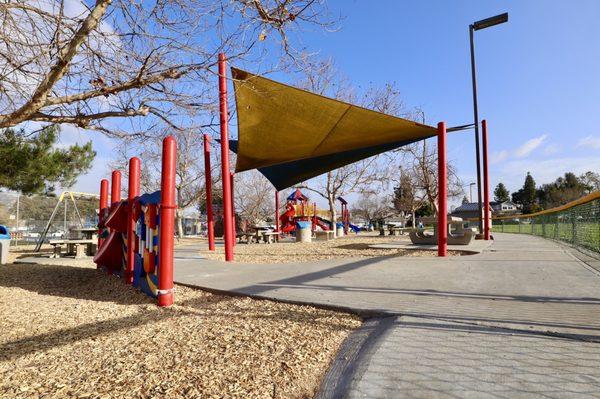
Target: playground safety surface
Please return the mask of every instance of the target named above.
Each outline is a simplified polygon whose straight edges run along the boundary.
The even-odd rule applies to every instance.
[[[88,259],[88,265],[66,266],[72,259],[60,259],[64,265],[12,264],[0,266],[0,366],[0,398],[124,398],[155,397],[176,398],[205,397],[284,398],[313,396],[341,343],[361,322],[357,316],[304,306],[217,295],[177,285],[175,306],[158,309],[153,300],[114,277],[98,272]]]

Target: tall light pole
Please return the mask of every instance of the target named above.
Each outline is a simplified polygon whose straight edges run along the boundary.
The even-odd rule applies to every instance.
[[[474,182],[473,182],[469,184],[469,191],[470,195],[469,198],[469,202],[473,203],[472,191],[472,187],[477,184]]]
[[[479,135],[479,124],[477,100],[476,67],[475,69],[474,38],[474,31],[480,30],[500,24],[504,23],[508,21],[508,12],[475,22],[469,26],[470,44],[472,82],[473,98],[474,118],[475,136],[476,152],[477,174],[477,181],[479,220],[479,232],[483,234],[482,203],[481,176],[480,146]]]

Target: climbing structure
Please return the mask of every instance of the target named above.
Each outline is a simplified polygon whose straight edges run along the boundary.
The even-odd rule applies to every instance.
[[[159,306],[168,306],[173,304],[173,273],[175,190],[175,163],[176,151],[174,138],[170,136],[163,141],[163,156],[161,178],[161,190],[150,194],[139,195],[140,162],[138,158],[131,158],[129,174],[130,179],[128,199],[120,200],[120,172],[113,173],[112,186],[112,204],[108,207],[107,180],[102,180],[101,187],[99,225],[99,249],[93,261],[109,274],[116,275],[123,278],[127,284],[131,284],[152,297],[156,297]]]

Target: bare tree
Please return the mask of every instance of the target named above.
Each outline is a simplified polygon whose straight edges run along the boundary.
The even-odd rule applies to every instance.
[[[225,52],[232,58],[260,59],[272,48],[282,48],[281,53],[289,55],[295,60],[301,51],[289,44],[288,33],[304,25],[331,26],[322,0],[167,0],[141,3],[131,0],[96,0],[89,6],[77,0],[30,0],[0,2],[0,128],[10,127],[26,121],[73,124],[83,128],[100,130],[109,135],[127,136],[140,123],[136,133],[146,135],[165,124],[171,128],[183,128],[193,121],[195,126],[212,124],[211,118],[189,118],[214,106],[214,67],[217,52]],[[124,129],[106,120],[117,117],[132,118],[131,126]],[[269,39],[271,32],[275,32],[276,47]],[[280,58],[273,57],[275,65]]]
[[[356,91],[336,69],[331,59],[314,63],[309,62],[306,71],[306,78],[300,83],[300,87],[316,93],[329,96],[352,103],[356,103],[365,107],[384,113],[401,116],[405,116],[409,114],[400,98],[400,93],[394,83],[388,83],[382,88],[371,87],[357,98]],[[316,193],[327,200],[334,224],[337,220],[336,200],[339,196],[343,196],[355,192],[371,192],[377,189],[378,184],[382,189],[387,181],[388,167],[381,162],[378,155],[328,172],[324,177],[317,178],[299,186]]]
[[[396,209],[389,205],[393,202],[389,195],[383,195],[373,192],[363,192],[351,209],[352,214],[355,216],[361,217],[369,223],[384,220],[397,214]]]
[[[397,187],[401,189],[400,197],[396,191],[397,209],[411,212],[414,221],[415,211],[428,203],[437,215],[438,201],[438,180],[437,149],[429,145],[426,139],[413,144],[403,147],[396,152],[400,155],[401,164]],[[456,168],[452,162],[447,161],[447,194],[451,199],[464,194],[463,185],[456,172]]]
[[[236,181],[234,186],[235,194],[234,198],[236,213],[249,222],[255,224],[273,219],[275,210],[274,207],[274,189],[270,182],[256,170],[241,173],[236,175]]]

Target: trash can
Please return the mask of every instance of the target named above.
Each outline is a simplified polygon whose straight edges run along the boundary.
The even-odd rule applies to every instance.
[[[336,224],[336,237],[343,237],[344,235],[344,224],[339,222],[337,223]]]
[[[311,242],[312,240],[311,222],[305,221],[300,221],[296,222],[296,224],[297,229],[296,230],[296,242]]]
[[[8,263],[8,258],[10,242],[10,234],[8,229],[6,226],[0,225],[0,264],[4,264]]]

